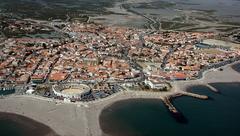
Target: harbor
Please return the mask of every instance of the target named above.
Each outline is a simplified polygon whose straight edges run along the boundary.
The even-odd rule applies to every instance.
[[[43,0],[0,0],[0,136],[180,136],[240,136],[240,128],[240,45],[240,0],[171,0]]]
[[[174,106],[182,116],[181,117],[177,116],[174,117],[173,115],[180,115],[176,114],[169,113],[169,111],[161,101],[156,100],[142,99],[138,99],[121,101],[112,105],[103,111],[100,121],[105,122],[102,126],[105,133],[115,136],[120,135],[127,135],[129,134],[136,135],[139,133],[146,135],[167,135],[171,136],[182,135],[193,135],[197,136],[208,135],[208,134],[222,136],[227,135],[235,136],[239,135],[238,127],[239,115],[239,91],[240,83],[215,83],[214,85],[217,89],[221,90],[222,94],[216,94],[210,90],[203,86],[194,86],[190,89],[196,93],[201,93],[209,96],[213,98],[213,100],[199,100],[192,97],[186,96],[178,97],[171,100]],[[128,129],[122,132],[116,131],[120,129],[125,125]],[[144,115],[144,119],[140,117]],[[119,123],[123,120],[123,124]],[[185,121],[179,121],[180,119]],[[116,132],[120,132],[117,135]],[[201,131],[198,129],[201,128]],[[200,131],[197,133],[195,132]]]

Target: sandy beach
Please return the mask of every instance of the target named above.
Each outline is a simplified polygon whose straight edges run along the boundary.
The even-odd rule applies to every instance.
[[[2,112],[0,112],[0,127],[1,135],[5,136],[7,133],[7,135],[16,136],[15,132],[16,133],[25,136],[58,136],[52,129],[45,125],[41,123],[35,121],[29,118],[17,114]],[[17,128],[15,131],[12,131],[12,128]],[[9,122],[7,124],[3,123],[5,122]],[[10,131],[9,129],[10,127]]]
[[[212,69],[208,71],[204,72],[204,75],[202,79],[191,81],[177,81],[172,83],[173,87],[171,91],[165,92],[145,92],[123,91],[112,95],[104,99],[86,103],[87,102],[69,103],[64,103],[61,101],[49,99],[31,95],[13,95],[0,99],[0,111],[14,113],[25,116],[42,123],[45,124],[51,128],[57,133],[62,136],[102,136],[106,135],[101,131],[99,123],[99,116],[102,110],[106,107],[117,101],[122,100],[134,98],[155,98],[162,99],[167,96],[169,96],[186,91],[186,88],[193,85],[208,85],[208,83],[221,82],[240,82],[240,74],[232,69],[231,66],[232,65],[240,62],[240,61],[227,65],[223,67],[223,71],[215,70]]]

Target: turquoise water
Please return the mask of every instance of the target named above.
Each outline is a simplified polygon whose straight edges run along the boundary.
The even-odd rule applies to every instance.
[[[239,126],[240,118],[240,83],[217,83],[215,84],[210,84],[220,90],[220,94],[212,93],[207,87],[201,86],[196,86],[191,88],[192,91],[198,93],[207,95],[211,97],[211,100],[200,100],[189,97],[182,97],[176,98],[173,102],[179,111],[180,110],[187,120],[187,123],[180,123],[175,120],[167,110],[161,101],[157,100],[141,99],[120,101],[115,103],[111,106],[104,110],[100,116],[100,123],[101,127],[105,133],[117,136],[177,136],[181,135],[190,136],[207,136],[211,135],[226,136],[240,136],[240,124]]]

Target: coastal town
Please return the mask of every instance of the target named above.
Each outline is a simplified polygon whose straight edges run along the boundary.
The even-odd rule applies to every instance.
[[[200,78],[203,72],[208,69],[222,66],[240,59],[240,50],[239,46],[233,46],[238,44],[234,42],[232,46],[224,46],[216,44],[211,44],[210,40],[217,40],[221,42],[218,38],[219,34],[208,32],[162,32],[145,29],[140,29],[123,27],[107,26],[91,23],[82,23],[77,21],[71,22],[64,22],[54,21],[52,22],[32,20],[22,20],[3,18],[1,22],[0,53],[0,91],[13,90],[19,94],[27,93],[34,94],[57,99],[67,99],[73,102],[78,101],[90,101],[106,97],[119,91],[128,89],[150,91],[166,91],[171,89],[171,82],[179,80],[192,80]],[[64,90],[71,88],[68,93],[75,95],[63,95]],[[81,91],[77,90],[80,84]],[[74,94],[79,92],[79,96]]]
[[[111,0],[0,0],[0,136],[162,136],[166,136],[240,136],[240,52],[240,0]]]

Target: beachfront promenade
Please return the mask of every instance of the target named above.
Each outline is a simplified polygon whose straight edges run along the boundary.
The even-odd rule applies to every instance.
[[[187,95],[199,97],[201,96],[204,99],[205,96],[197,95],[190,93],[185,92],[189,86],[198,85],[206,85],[210,87],[209,83],[220,82],[240,82],[240,74],[235,71],[230,67],[232,65],[227,65],[222,67],[224,71],[215,70],[211,70],[205,71],[202,78],[197,80],[189,81],[176,81],[172,82],[173,87],[171,91],[165,92],[155,92],[133,91],[128,90],[119,92],[110,96],[106,98],[90,102],[65,103],[62,101],[30,95],[13,95],[0,99],[0,111],[4,112],[8,112],[15,113],[26,116],[42,123],[46,124],[54,130],[59,134],[65,136],[98,136],[103,135],[99,125],[98,118],[104,108],[108,106],[117,101],[129,99],[142,98],[166,99],[176,95]],[[212,86],[212,90],[214,89]]]

